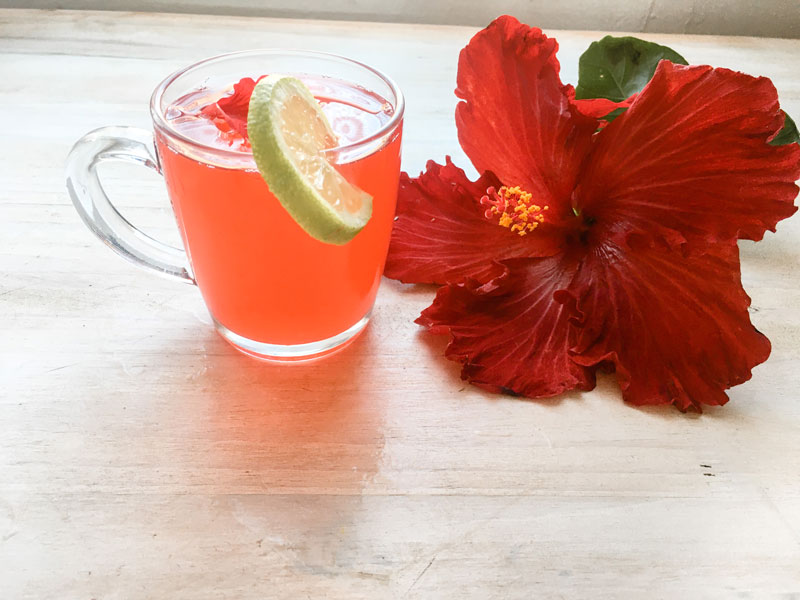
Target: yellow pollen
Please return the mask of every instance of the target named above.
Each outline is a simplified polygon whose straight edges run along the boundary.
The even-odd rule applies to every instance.
[[[481,199],[481,203],[486,206],[485,217],[491,219],[497,216],[499,225],[508,229],[512,232],[522,236],[534,231],[545,219],[543,212],[549,210],[549,206],[542,206],[532,203],[533,195],[523,190],[519,186],[509,187],[503,186],[498,190],[489,187],[486,195]]]

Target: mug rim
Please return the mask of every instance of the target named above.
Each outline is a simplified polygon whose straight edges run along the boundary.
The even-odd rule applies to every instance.
[[[160,101],[168,87],[180,77],[197,68],[232,58],[262,55],[305,57],[346,62],[371,72],[387,84],[395,97],[394,115],[377,130],[352,142],[323,150],[327,154],[331,154],[348,152],[371,143],[393,131],[402,121],[405,108],[405,99],[403,93],[393,79],[381,71],[357,60],[333,53],[309,50],[272,48],[265,48],[224,53],[203,59],[173,72],[157,85],[150,98],[150,111],[154,126],[183,142],[223,156],[239,158],[245,153],[240,151],[207,144],[187,136],[170,125],[163,112]]]

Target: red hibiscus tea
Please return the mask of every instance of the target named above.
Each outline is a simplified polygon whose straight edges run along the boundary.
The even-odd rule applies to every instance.
[[[222,95],[219,90],[197,90],[182,97],[166,113],[170,127],[205,145],[239,152],[238,164],[217,165],[191,155],[190,151],[174,149],[163,135],[157,135],[158,149],[169,193],[185,245],[206,303],[219,325],[246,338],[286,346],[304,344],[331,338],[358,324],[367,315],[375,299],[390,238],[398,184],[401,139],[400,130],[380,149],[355,161],[335,164],[341,174],[373,197],[373,215],[365,227],[351,242],[341,246],[323,243],[309,236],[292,218],[271,193],[256,168],[246,140],[232,132],[221,132],[200,110]],[[379,130],[392,118],[393,106],[376,94],[341,81],[305,78],[305,82],[319,100],[342,146],[351,144]]]
[[[230,54],[204,60],[172,74],[155,89],[150,104],[154,133],[133,128],[107,127],[89,133],[76,143],[68,160],[68,188],[78,212],[91,230],[122,256],[135,263],[198,286],[219,333],[239,350],[262,358],[291,359],[316,357],[342,347],[367,325],[388,250],[398,187],[404,99],[398,87],[382,73],[356,61],[323,53],[277,50],[259,50]],[[95,165],[106,160],[129,161],[163,173],[184,246],[179,250],[151,238],[125,220],[104,193]],[[283,111],[254,117],[259,126],[277,127],[283,141],[277,152],[262,152],[265,135],[258,133],[255,163],[246,124],[255,77],[272,74],[259,89],[271,93],[273,81],[287,82],[300,94],[289,98],[293,104],[272,104],[256,99],[256,106]],[[303,172],[292,188],[282,188],[280,201],[270,192],[264,172],[278,173],[277,186],[289,175]],[[342,214],[337,206],[354,207],[357,213]],[[324,123],[324,144],[319,144],[320,123]],[[325,233],[333,222],[335,236]]]

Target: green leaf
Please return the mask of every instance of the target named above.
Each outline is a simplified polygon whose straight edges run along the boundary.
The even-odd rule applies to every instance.
[[[793,143],[800,143],[800,133],[795,123],[789,115],[783,111],[784,117],[784,123],[782,128],[775,138],[769,142],[772,145],[787,145]]]
[[[610,123],[628,109],[625,107],[621,107],[614,110],[608,114],[601,118],[606,121]]]
[[[576,89],[576,99],[605,98],[619,102],[642,90],[652,77],[659,62],[663,59],[679,64],[689,64],[681,55],[667,47],[633,37],[620,37],[606,36],[602,40],[592,43],[579,59],[579,80]]]

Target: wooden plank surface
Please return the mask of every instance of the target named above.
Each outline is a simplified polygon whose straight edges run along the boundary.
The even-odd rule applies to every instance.
[[[63,161],[73,141],[92,128],[108,124],[148,125],[147,103],[151,89],[173,69],[218,52],[259,47],[300,47],[339,52],[392,73],[408,96],[404,167],[416,173],[428,159],[450,154],[463,166],[452,117],[456,55],[475,29],[143,14],[0,10],[0,333],[0,599],[168,598],[713,598],[800,597],[800,217],[783,224],[761,244],[742,244],[743,280],[753,299],[753,321],[773,342],[773,354],[748,383],[733,389],[729,406],[697,416],[666,409],[636,409],[623,405],[613,377],[602,378],[597,390],[541,403],[491,395],[461,383],[456,365],[442,358],[443,340],[420,333],[412,321],[433,297],[432,289],[384,282],[370,329],[356,344],[328,360],[306,365],[270,366],[240,356],[215,335],[196,288],[154,277],[125,263],[92,237],[70,205],[63,183]],[[653,35],[691,60],[771,76],[787,111],[799,116],[798,41]],[[107,186],[132,221],[167,240],[178,240],[161,181],[138,169],[106,169]],[[575,82],[578,55],[597,33],[557,31],[565,80]]]

